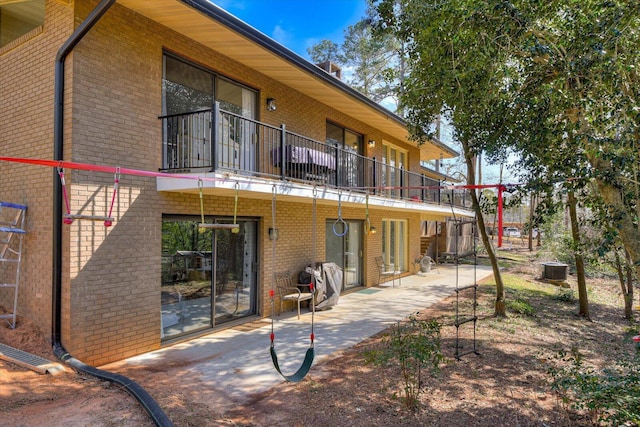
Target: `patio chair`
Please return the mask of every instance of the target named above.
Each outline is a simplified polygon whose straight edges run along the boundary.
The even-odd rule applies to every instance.
[[[279,315],[282,311],[284,301],[292,301],[297,303],[298,319],[300,318],[300,310],[301,302],[304,301],[312,300],[313,296],[312,292],[303,292],[297,287],[293,285],[290,271],[275,273],[275,281],[277,289],[277,293],[280,300],[280,304]]]
[[[376,257],[376,262],[378,269],[379,274],[378,281],[378,285],[380,285],[383,277],[388,278],[390,277],[392,281],[392,287],[395,287],[395,281],[396,277],[398,278],[400,287],[401,283],[401,279],[400,277],[401,271],[395,270],[395,266],[385,265],[382,257]]]

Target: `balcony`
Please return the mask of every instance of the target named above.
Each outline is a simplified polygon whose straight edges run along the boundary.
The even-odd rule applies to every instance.
[[[349,148],[336,146],[287,131],[284,124],[278,127],[256,121],[228,111],[221,110],[216,102],[215,108],[182,114],[161,116],[163,135],[162,170],[166,172],[187,173],[220,172],[294,182],[311,185],[320,185],[342,190],[372,194],[388,198],[470,208],[470,199],[465,190],[444,190],[438,181],[417,173],[383,163],[375,158],[367,158]]]

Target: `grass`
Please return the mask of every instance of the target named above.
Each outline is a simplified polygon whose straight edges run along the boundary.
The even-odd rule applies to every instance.
[[[549,296],[555,294],[557,288],[543,282],[534,282],[521,275],[513,273],[507,273],[503,272],[502,277],[505,288],[506,297],[535,296]],[[494,276],[490,276],[479,284],[483,287],[483,292],[491,293],[495,294],[495,288],[496,284]]]
[[[534,316],[536,311],[534,307],[526,301],[522,299],[518,299],[511,301],[507,301],[506,304],[507,309],[514,313],[521,315],[528,316]]]

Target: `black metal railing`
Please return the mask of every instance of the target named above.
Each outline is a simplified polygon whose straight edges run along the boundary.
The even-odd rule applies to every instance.
[[[318,141],[286,130],[285,124],[277,127],[256,121],[228,111],[221,110],[216,102],[214,109],[164,116],[160,117],[163,131],[162,170],[170,172],[201,171],[222,171],[323,185],[393,198],[466,207],[470,207],[470,201],[466,190],[444,190],[438,181],[400,167],[391,166],[376,159],[363,156],[349,148]]]

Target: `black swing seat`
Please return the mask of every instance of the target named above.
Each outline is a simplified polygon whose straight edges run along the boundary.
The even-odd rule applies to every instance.
[[[82,220],[103,221],[109,221],[113,222],[114,218],[113,217],[103,216],[96,216],[80,214],[66,214],[65,213],[64,218],[72,219],[73,220],[77,219]]]
[[[289,376],[284,374],[281,370],[279,366],[277,355],[273,344],[270,348],[271,357],[275,368],[286,381],[296,383],[301,381],[306,375],[309,371],[312,365],[315,355],[315,351],[313,347],[307,349],[304,360],[300,368],[293,374]]]

